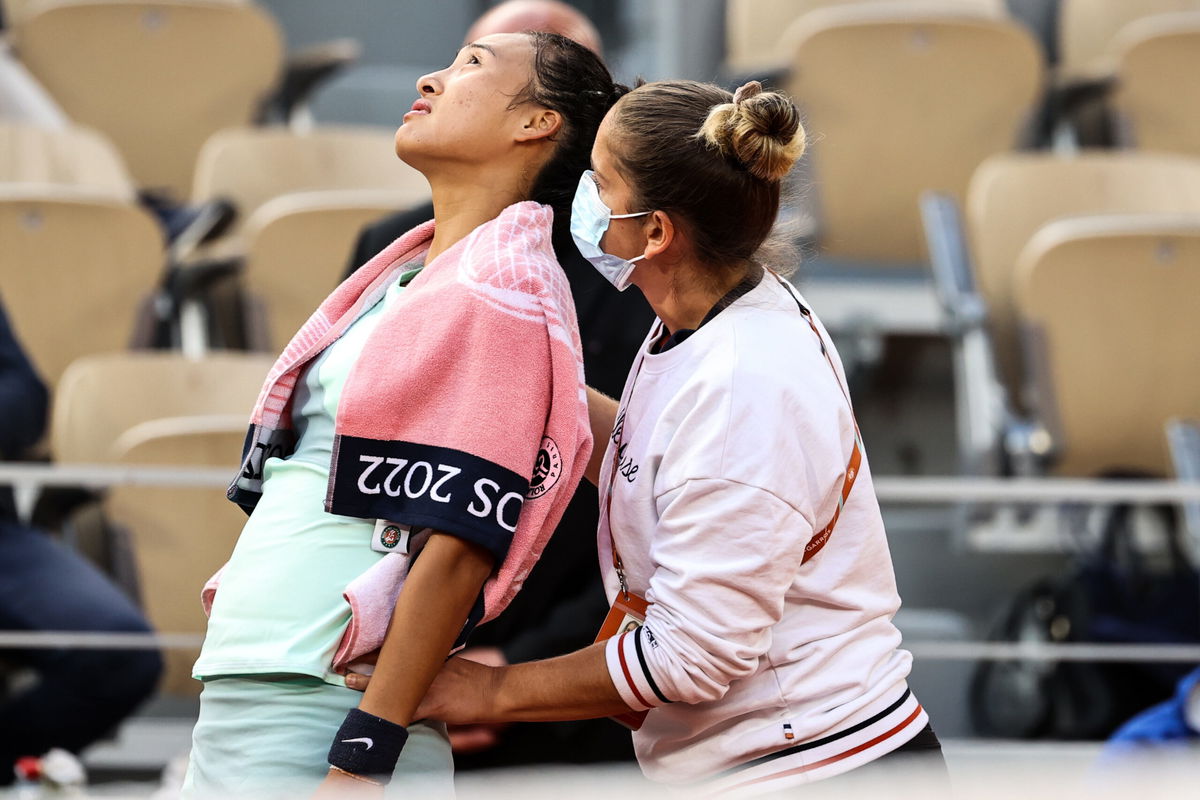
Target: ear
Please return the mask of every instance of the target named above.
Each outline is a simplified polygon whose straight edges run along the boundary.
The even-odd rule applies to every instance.
[[[524,118],[520,120],[521,124],[515,135],[515,141],[526,142],[552,137],[561,129],[563,121],[561,114],[554,110],[543,108],[534,108]]]
[[[647,261],[651,260],[667,251],[671,246],[677,234],[676,228],[669,214],[659,209],[647,216],[643,229],[647,237],[646,247],[644,253]]]

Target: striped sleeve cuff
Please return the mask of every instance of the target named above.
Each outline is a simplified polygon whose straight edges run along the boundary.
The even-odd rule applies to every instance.
[[[661,693],[643,657],[642,639],[645,627],[609,638],[606,649],[607,666],[612,680],[623,700],[633,710],[642,711],[671,702]]]

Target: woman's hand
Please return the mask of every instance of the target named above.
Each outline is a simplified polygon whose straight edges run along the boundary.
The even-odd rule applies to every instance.
[[[608,673],[604,641],[570,654],[545,660],[494,667],[474,662],[460,656],[445,662],[413,714],[412,719],[431,718],[455,725],[478,723],[555,721],[584,719],[625,713],[631,710],[621,697]],[[374,682],[378,691],[378,679],[352,673],[346,677],[349,688],[365,689]]]
[[[433,718],[452,725],[494,721],[494,709],[495,687],[498,675],[507,668],[487,666],[463,657],[459,656],[447,661],[429,688],[414,714],[414,719]],[[347,675],[347,687],[365,691],[371,680],[369,676],[351,673]]]
[[[357,778],[335,770],[331,769],[316,790],[311,800],[336,800],[340,798],[355,798],[355,800],[378,800],[384,797],[384,786],[375,782]]]
[[[508,725],[507,723],[472,723],[447,725],[447,730],[452,750],[456,754],[471,754],[491,749],[499,743],[501,734]],[[465,648],[460,654],[462,658],[492,667],[507,666],[508,662],[503,652],[499,648],[487,646]],[[369,673],[353,673],[347,674],[347,686],[351,688],[364,688],[369,682]],[[374,664],[373,652],[356,661],[356,665]],[[363,683],[358,682],[361,677]]]

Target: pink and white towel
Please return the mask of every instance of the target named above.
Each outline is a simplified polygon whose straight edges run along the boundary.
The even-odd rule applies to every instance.
[[[335,440],[325,507],[327,512],[446,532],[487,548],[496,556],[497,569],[486,585],[479,614],[485,622],[503,611],[535,564],[581,478],[591,450],[580,342],[570,287],[551,247],[552,210],[533,201],[511,205],[428,264],[384,314],[347,379],[335,421]],[[430,221],[399,238],[351,276],[327,298],[293,338],[271,370],[252,414],[241,470],[227,495],[249,511],[261,496],[262,464],[270,456],[287,456],[295,444],[290,422],[293,391],[303,368],[380,298],[402,268],[427,252],[435,227]],[[387,555],[346,590],[354,616],[333,662],[336,670],[381,645],[407,566],[407,558],[395,553]],[[205,587],[208,601],[216,580]]]

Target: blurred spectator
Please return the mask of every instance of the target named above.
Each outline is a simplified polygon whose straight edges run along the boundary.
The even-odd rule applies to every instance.
[[[492,34],[530,30],[557,33],[578,42],[603,58],[602,43],[598,32],[588,17],[565,3],[554,0],[509,0],[493,7],[478,18],[468,31],[464,39],[464,44]]]
[[[2,651],[4,662],[34,670],[37,682],[0,700],[0,786],[12,782],[14,760],[25,755],[40,755],[55,747],[76,752],[105,735],[154,691],[162,669],[162,659],[156,651],[112,651],[85,649],[35,649]],[[150,627],[132,602],[114,587],[95,567],[42,532],[18,523],[11,492],[6,489],[0,497],[0,631],[69,631],[150,632]],[[0,306],[0,455],[10,460],[41,438],[46,422],[47,392],[17,341]]]
[[[546,658],[591,643],[608,609],[598,566],[595,534],[598,521],[598,500],[594,485],[582,483],[537,566],[504,615],[475,631],[465,656],[491,664]],[[654,317],[639,292],[617,292],[578,252],[568,233],[562,236],[557,225],[554,248],[571,285],[580,326],[587,383],[609,395],[620,396],[631,362]],[[552,723],[518,724],[505,728],[483,725],[451,730],[458,770],[540,763],[587,763],[633,759],[629,732],[606,719]],[[472,25],[464,42],[495,33],[535,30],[560,33],[601,54],[601,40],[589,20],[566,4],[549,0],[510,0],[491,9]],[[432,203],[388,216],[366,228],[360,236],[346,272],[347,276],[399,236],[433,217]]]

